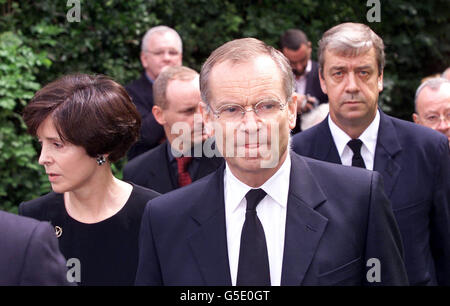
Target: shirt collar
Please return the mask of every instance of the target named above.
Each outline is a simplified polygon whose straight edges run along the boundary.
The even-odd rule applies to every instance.
[[[380,120],[379,110],[377,110],[375,118],[362,134],[361,134],[359,138],[363,143],[364,146],[368,149],[371,154],[375,154],[376,145],[379,126]],[[328,122],[332,136],[338,151],[339,156],[342,156],[344,150],[347,144],[351,139],[347,134],[334,123],[330,116],[328,116]]]
[[[291,165],[291,158],[288,150],[286,158],[282,165],[273,176],[268,179],[260,188],[264,190],[272,199],[282,207],[286,208],[288,196]],[[253,188],[242,182],[236,177],[233,174],[230,170],[228,164],[226,163],[224,178],[225,202],[229,211],[234,212],[239,206],[239,205],[247,193],[247,192]]]
[[[154,82],[154,81],[145,71],[144,74],[150,83],[153,84]]]
[[[311,70],[312,68],[312,61],[310,60],[308,60],[307,65],[305,70],[305,74],[304,75],[308,74]]]

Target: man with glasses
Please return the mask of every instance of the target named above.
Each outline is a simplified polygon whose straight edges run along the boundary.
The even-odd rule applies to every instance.
[[[388,201],[383,192],[379,174],[359,169],[340,166],[300,157],[289,150],[290,130],[295,126],[297,103],[293,90],[293,75],[288,61],[280,52],[256,39],[246,38],[231,41],[216,49],[203,65],[200,76],[200,88],[203,102],[201,110],[208,132],[215,137],[218,149],[227,161],[214,173],[185,187],[163,195],[148,204],[144,213],[140,237],[140,251],[136,285],[261,285],[397,285],[408,284],[402,260],[402,248],[399,233]]]
[[[383,40],[366,25],[357,23],[343,23],[326,31],[319,42],[320,81],[323,91],[328,94],[330,109],[329,116],[319,124],[293,137],[292,141],[294,151],[301,155],[320,160],[356,167],[361,167],[378,172],[383,176],[385,194],[389,197],[402,237],[405,254],[405,263],[411,285],[450,285],[450,153],[446,137],[427,128],[386,115],[378,106],[379,93],[383,90],[383,74],[385,59]]]
[[[415,95],[415,112],[413,115],[413,119],[415,123],[423,125],[433,129],[442,133],[450,140],[450,80],[443,78],[433,78],[421,84],[418,88]]]
[[[155,147],[164,140],[165,137],[163,128],[155,119],[152,113],[153,99],[152,87],[154,82],[161,71],[168,66],[180,66],[182,63],[182,41],[178,33],[170,27],[164,26],[156,26],[147,31],[142,40],[140,58],[144,71],[139,79],[132,82],[125,87],[131,97],[139,112],[142,118],[142,122],[139,141],[131,147],[127,155],[129,160]]]

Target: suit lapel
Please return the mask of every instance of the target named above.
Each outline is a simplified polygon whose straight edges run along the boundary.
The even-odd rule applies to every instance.
[[[284,250],[281,285],[300,285],[304,278],[311,263],[320,240],[326,227],[328,220],[315,210],[318,205],[326,201],[326,198],[320,187],[316,182],[312,173],[302,158],[291,152],[291,168],[289,192],[287,207],[287,212]]]
[[[380,110],[380,124],[377,138],[377,142],[374,163],[374,170],[382,174],[385,187],[386,196],[390,197],[401,170],[401,166],[397,163],[395,159],[402,149],[399,142],[396,131],[391,119]]]
[[[193,233],[189,239],[191,249],[198,264],[206,285],[227,285],[231,286],[231,277],[229,267],[226,232],[223,181],[224,164],[214,173],[212,178],[206,186],[203,198],[203,202],[197,204],[191,215],[194,220],[198,224],[198,228]]]
[[[342,164],[341,160],[332,136],[328,122],[328,115],[318,126],[318,133],[316,141],[314,141],[314,147],[313,149],[314,155],[318,155],[313,158],[317,159],[322,160],[338,164]]]
[[[149,181],[148,186],[155,186],[152,188],[161,193],[166,193],[173,190],[177,187],[174,183],[171,177],[170,172],[171,171],[168,159],[167,152],[167,144],[157,146],[158,150],[156,155],[158,159],[150,163],[151,167],[149,175]]]
[[[207,157],[201,157],[199,161],[199,166],[194,177],[193,176],[193,180],[196,180],[205,176],[216,170],[223,161],[223,159],[222,158],[214,157],[209,158]]]

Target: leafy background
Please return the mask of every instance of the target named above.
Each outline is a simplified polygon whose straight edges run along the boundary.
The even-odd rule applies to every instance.
[[[184,48],[183,63],[198,70],[211,51],[227,41],[242,37],[256,37],[276,47],[279,35],[288,28],[299,28],[305,31],[314,46],[313,57],[316,58],[316,45],[323,32],[336,24],[348,21],[366,23],[383,38],[386,48],[385,88],[380,99],[380,105],[388,113],[409,121],[413,110],[414,92],[423,77],[441,72],[450,65],[450,14],[448,8],[448,0],[425,1],[381,0],[381,22],[368,23],[366,17],[368,9],[367,1],[349,0],[333,1],[317,0],[257,0],[132,0],[80,1],[81,13],[80,22],[68,22],[66,14],[73,7],[65,0],[0,0],[0,209],[17,212],[17,205],[22,201],[31,199],[49,191],[50,187],[41,166],[37,162],[38,151],[35,141],[27,135],[21,116],[23,108],[37,89],[62,75],[73,72],[100,73],[109,75],[124,85],[137,77],[141,71],[139,59],[140,41],[146,30],[152,26],[164,24],[176,29],[183,39]],[[114,171],[120,178],[123,160],[114,165]]]

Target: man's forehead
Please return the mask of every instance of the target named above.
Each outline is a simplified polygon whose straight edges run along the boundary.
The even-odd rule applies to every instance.
[[[282,51],[285,56],[290,59],[296,59],[304,57],[308,55],[309,47],[307,44],[302,44],[297,50],[293,50],[285,47]]]
[[[166,92],[175,92],[179,90],[179,89],[192,90],[198,90],[199,92],[199,80],[197,75],[196,77],[195,77],[191,79],[177,79],[169,80],[167,86]]]
[[[269,56],[261,56],[245,62],[235,62],[228,60],[217,64],[212,68],[210,78],[210,84],[213,93],[223,92],[227,92],[231,93],[249,89],[253,89],[252,91],[265,88],[276,90],[281,89],[281,74],[275,62]],[[278,83],[280,87],[274,85]]]
[[[147,43],[149,47],[154,47],[156,48],[162,46],[168,46],[176,48],[178,47],[178,42],[177,38],[175,34],[169,31],[167,32],[159,32],[153,33]]]
[[[249,75],[240,73],[234,74],[223,74],[223,72],[228,71],[232,71],[237,72],[242,71],[251,72],[259,76],[271,75],[274,76],[274,71],[279,71],[278,66],[271,57],[264,55],[260,55],[248,60],[232,60],[228,59],[217,64],[212,67],[211,72],[211,76],[220,76],[232,80],[240,81],[249,79]]]
[[[376,65],[376,57],[374,48],[373,47],[368,50],[364,52],[354,50],[353,52],[340,52],[336,50],[326,50],[324,58],[324,64],[330,66],[340,65],[344,65],[350,63],[355,64],[358,66],[372,65]]]
[[[430,88],[429,86],[423,88],[419,94],[418,99],[419,103],[423,101],[432,103],[435,101],[445,102],[449,104],[450,104],[450,84],[441,84],[441,86],[437,89]]]

